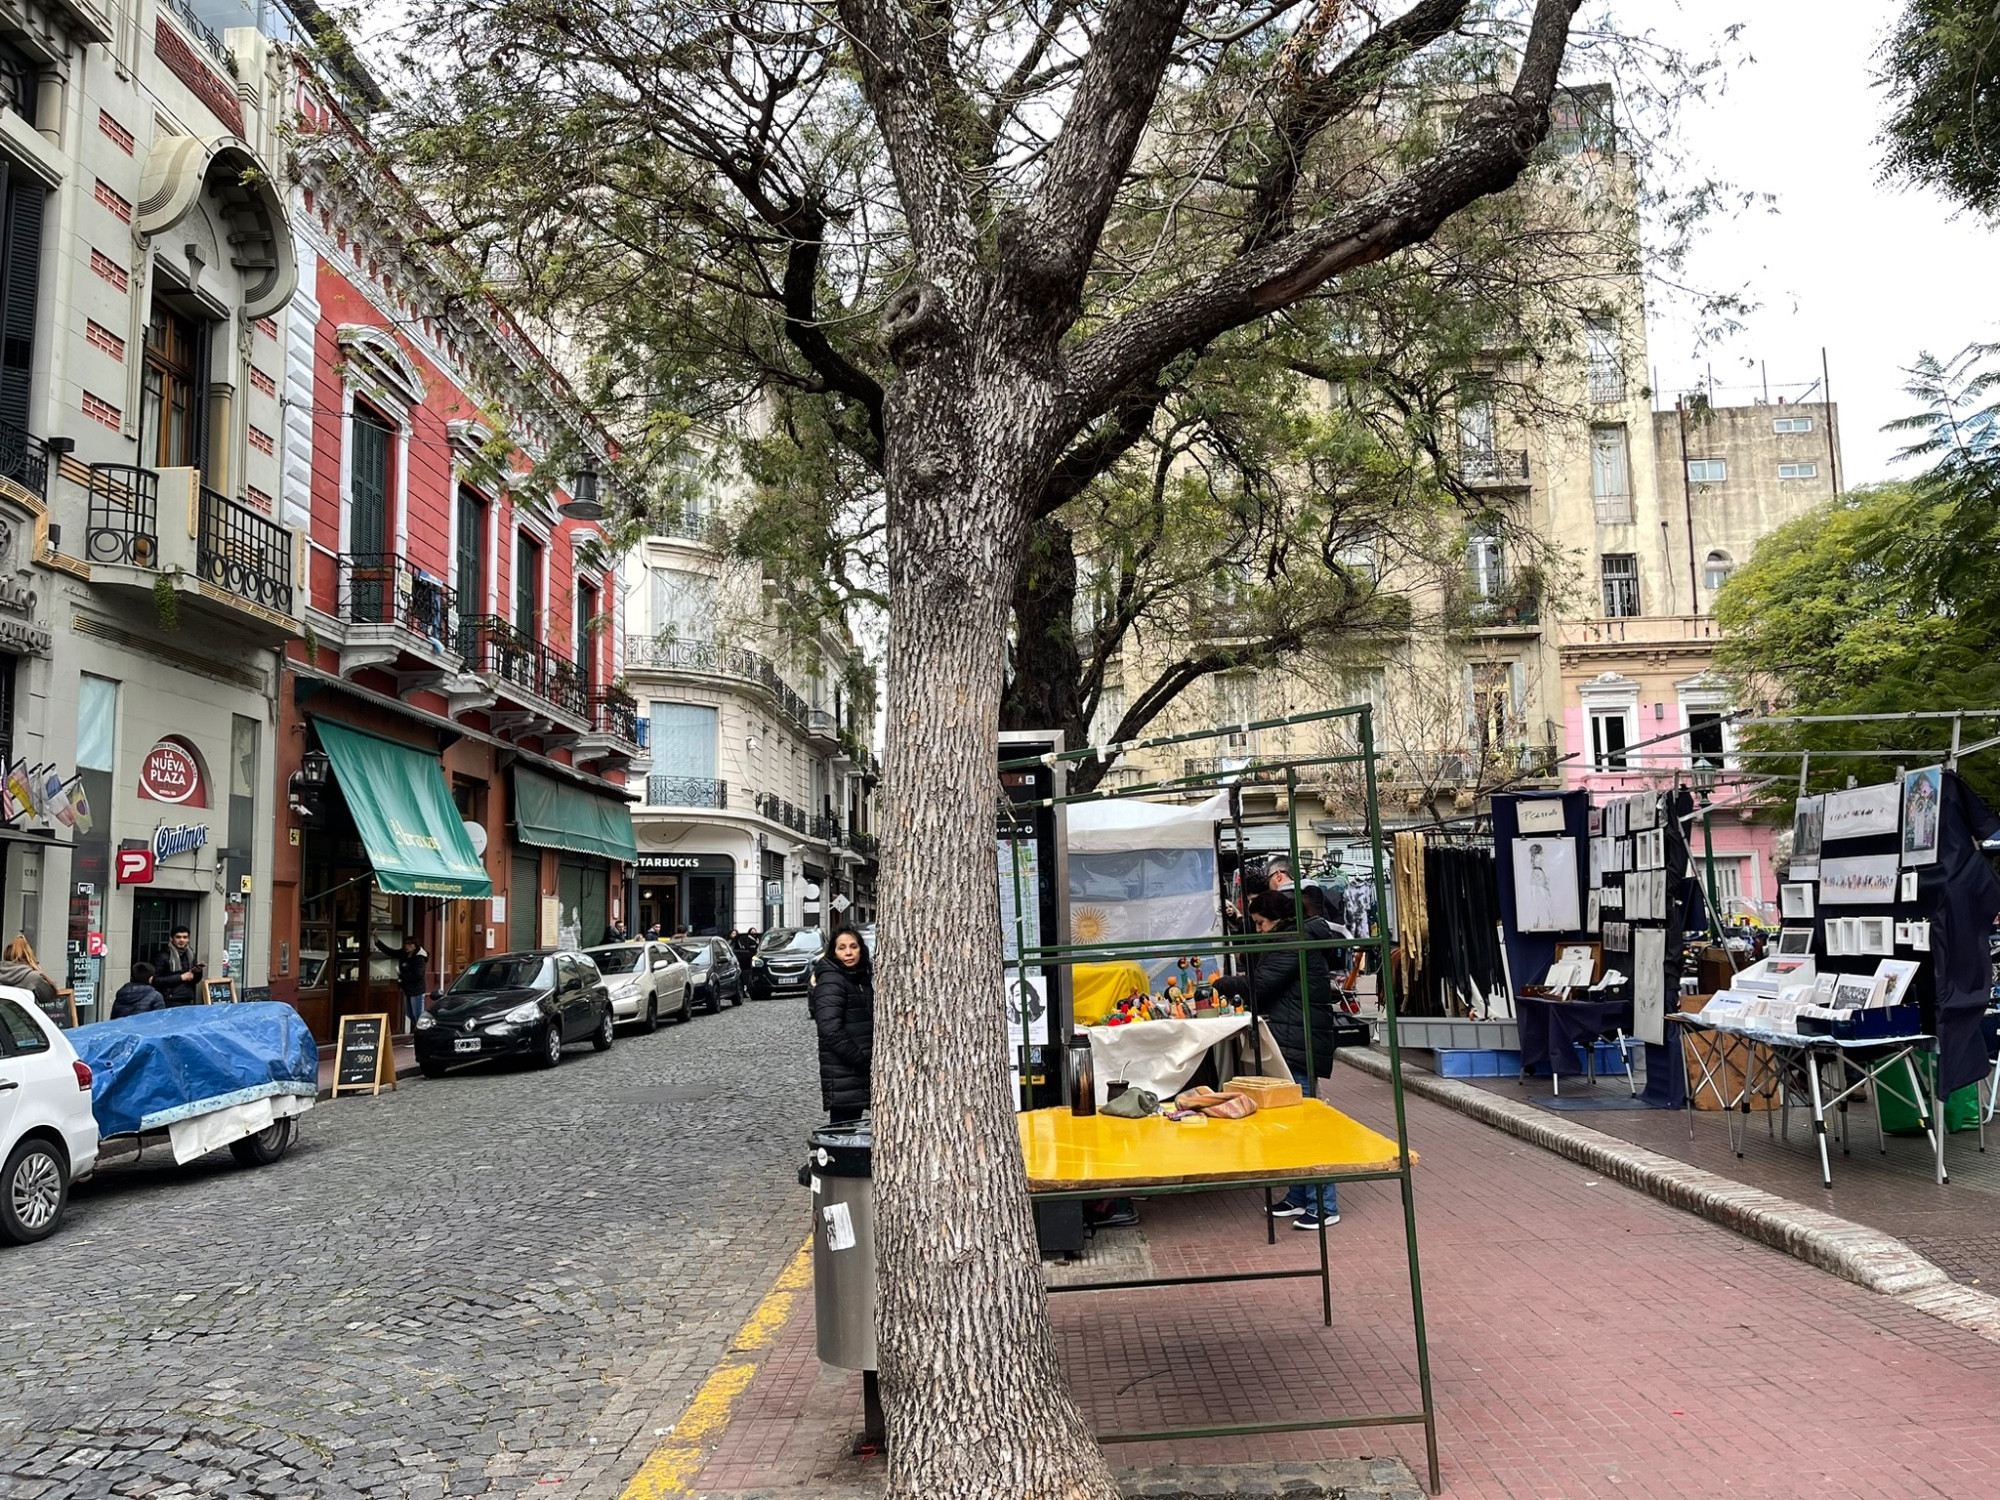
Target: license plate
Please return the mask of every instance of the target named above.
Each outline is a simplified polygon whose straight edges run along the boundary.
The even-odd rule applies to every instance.
[[[454,1041],[454,1052],[465,1053],[478,1052],[481,1048],[481,1041],[477,1038],[459,1038]]]

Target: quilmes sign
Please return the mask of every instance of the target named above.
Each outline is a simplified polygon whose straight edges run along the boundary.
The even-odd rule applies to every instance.
[[[192,852],[208,845],[211,830],[207,824],[185,824],[181,825],[162,825],[154,832],[152,848],[156,861],[162,861],[178,855]]]

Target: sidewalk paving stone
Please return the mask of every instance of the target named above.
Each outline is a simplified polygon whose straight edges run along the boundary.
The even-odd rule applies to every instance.
[[[1422,1155],[1416,1191],[1445,1494],[1465,1500],[1582,1500],[1722,1494],[1760,1500],[1834,1496],[1960,1497],[2000,1490],[2000,1346],[1674,1208],[1419,1096],[1408,1100],[1413,1143]],[[1333,1240],[1337,1297],[1333,1329],[1321,1326],[1318,1285],[1312,1280],[1055,1296],[1051,1312],[1069,1380],[1098,1431],[1414,1408],[1417,1388],[1396,1183],[1348,1185]],[[883,1464],[846,1455],[860,1416],[859,1376],[818,1366],[806,1298],[713,1451],[697,1493],[867,1494]],[[1128,1492],[1209,1465],[1269,1478],[1277,1464],[1377,1460],[1381,1494],[1403,1494],[1422,1469],[1422,1429],[1394,1428],[1118,1445],[1106,1450],[1128,1473]],[[1137,1230],[1107,1232],[1163,1275],[1311,1265],[1317,1237],[1282,1228],[1266,1247],[1259,1193],[1152,1199]],[[1390,1125],[1389,1093],[1381,1082],[1344,1068],[1326,1085],[1326,1098],[1377,1129]]]

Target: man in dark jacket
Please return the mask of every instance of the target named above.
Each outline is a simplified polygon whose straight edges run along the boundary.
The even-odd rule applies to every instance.
[[[1225,996],[1250,998],[1253,1012],[1267,1023],[1293,1075],[1309,1098],[1316,1095],[1317,1079],[1331,1072],[1333,1012],[1326,950],[1305,949],[1305,996],[1310,998],[1312,1039],[1310,1069],[1306,1052],[1307,1007],[1300,988],[1300,951],[1286,947],[1253,956],[1248,975],[1222,977],[1215,987]],[[1271,1211],[1274,1217],[1294,1217],[1296,1228],[1312,1230],[1339,1222],[1335,1184],[1298,1184]],[[1292,923],[1293,894],[1269,890],[1252,897],[1247,904],[1252,929],[1278,943],[1297,930]]]
[[[197,987],[203,975],[203,965],[197,961],[192,949],[190,931],[185,925],[174,928],[168,943],[152,966],[157,977],[157,987],[168,1007],[192,1005],[199,1000]]]
[[[835,932],[826,954],[815,967],[809,994],[809,1008],[818,1033],[822,1099],[832,1124],[852,1123],[869,1111],[871,1099],[873,998],[871,958],[856,929],[844,926]]]
[[[140,961],[131,966],[129,982],[118,989],[110,1015],[113,1019],[165,1009],[167,1002],[152,982],[154,971],[150,964]]]
[[[400,949],[390,947],[377,939],[375,946],[380,955],[397,960],[399,986],[404,997],[407,1020],[412,1031],[423,1012],[426,989],[428,955],[414,935],[406,935]]]

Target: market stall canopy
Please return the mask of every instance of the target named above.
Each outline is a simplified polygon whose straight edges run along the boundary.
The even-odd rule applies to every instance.
[[[472,847],[435,754],[316,716],[312,721],[374,868],[374,881],[381,890],[394,894],[456,898],[487,898],[493,887]]]
[[[1132,800],[1074,803],[1068,809],[1068,844],[1072,853],[1109,853],[1164,849],[1213,849],[1216,824],[1228,817],[1228,795],[1221,792],[1199,803],[1185,806]]]
[[[523,844],[597,856],[630,864],[637,860],[637,850],[627,804],[518,767],[513,772],[515,826],[518,839]]]

